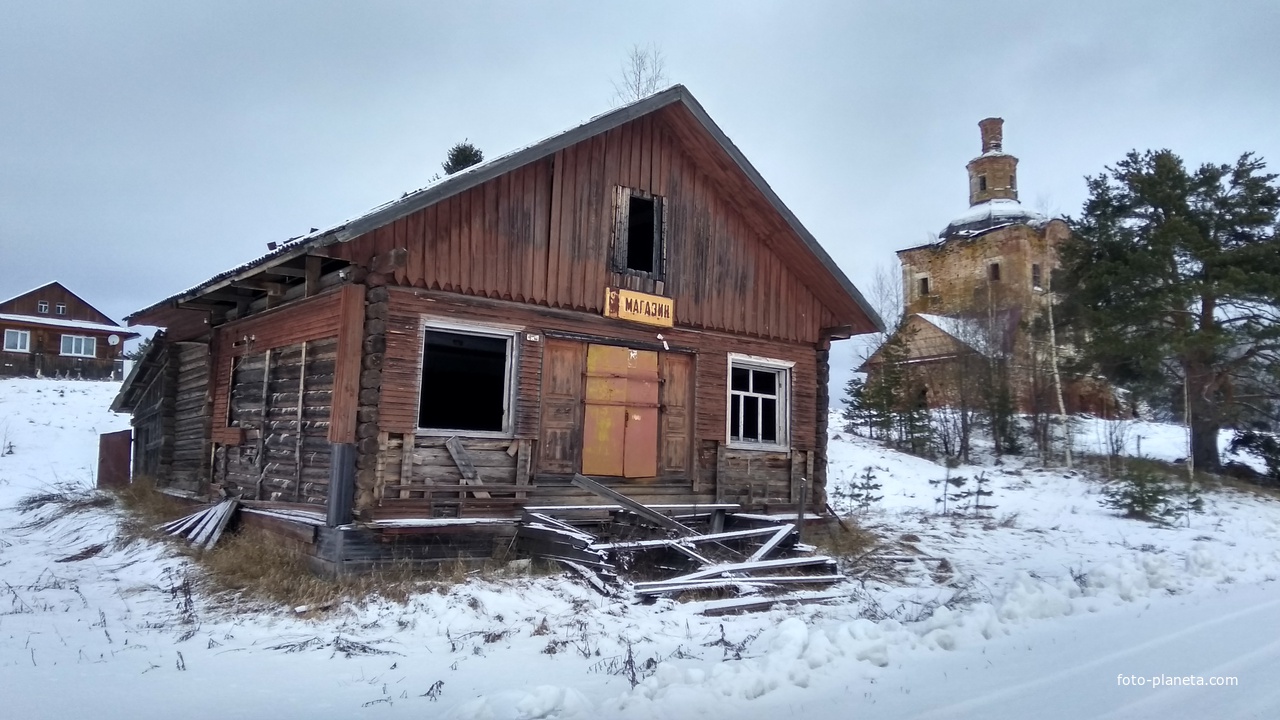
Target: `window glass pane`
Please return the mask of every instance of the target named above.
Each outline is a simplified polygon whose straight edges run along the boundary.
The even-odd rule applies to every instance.
[[[752,371],[753,377],[753,392],[763,394],[776,395],[776,373],[768,371],[757,370]]]
[[[754,397],[745,396],[742,398],[743,404],[743,440],[759,440],[759,399]]]
[[[74,336],[63,335],[61,341],[61,354],[73,354],[73,346]]]
[[[731,396],[730,405],[730,435],[731,439],[741,439],[740,416],[740,408],[742,396],[736,394]]]
[[[761,399],[761,440],[764,442],[775,443],[778,441],[777,430],[777,400],[768,398]]]
[[[741,391],[750,391],[750,371],[744,368],[740,368],[734,367],[731,372],[731,389]]]
[[[423,367],[419,414],[419,427],[438,429],[490,431],[500,432],[504,430],[504,408],[506,396],[506,369],[508,340],[504,338],[443,331],[426,330],[424,342]]]

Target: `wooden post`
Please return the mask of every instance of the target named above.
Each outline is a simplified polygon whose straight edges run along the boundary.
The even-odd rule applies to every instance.
[[[308,344],[305,340],[301,347],[300,374],[298,386],[298,399],[296,412],[295,443],[295,477],[294,502],[301,502],[301,488],[303,476],[303,426],[306,368]]]
[[[267,426],[269,413],[269,388],[272,353],[272,349],[268,349],[264,356],[264,375],[262,385],[261,411],[259,427],[259,436],[257,440],[255,461],[258,477],[255,489],[255,499],[262,500],[265,471],[266,438],[268,430]]]
[[[355,471],[356,445],[349,443],[331,443],[330,477],[327,507],[327,526],[336,527],[350,522],[355,485]]]
[[[515,484],[522,487],[528,487],[530,480],[532,456],[532,442],[527,439],[520,439],[517,445],[517,460]],[[525,489],[517,490],[515,497],[517,501],[526,501],[528,494]]]
[[[797,507],[797,519],[796,523],[797,543],[803,543],[804,533],[804,526],[806,511],[806,506],[808,483],[808,477],[802,477],[800,481],[799,500]]]

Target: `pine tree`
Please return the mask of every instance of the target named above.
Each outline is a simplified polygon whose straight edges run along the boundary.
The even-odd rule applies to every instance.
[[[446,160],[442,165],[446,175],[451,175],[484,161],[483,152],[469,141],[465,140],[451,147]]]
[[[1257,403],[1241,397],[1236,387],[1249,380],[1271,377],[1280,361],[1280,237],[1276,232],[1280,190],[1262,160],[1246,153],[1233,165],[1206,165],[1189,172],[1177,155],[1166,150],[1129,153],[1125,159],[1088,180],[1089,196],[1079,217],[1070,220],[1073,237],[1062,249],[1065,277],[1059,286],[1066,294],[1065,310],[1072,315],[1085,370],[1095,367],[1113,382],[1152,395],[1175,384],[1187,401],[1194,467],[1214,472],[1219,466],[1218,436],[1220,428],[1233,422]],[[1275,399],[1278,389],[1273,384],[1265,393]]]
[[[858,433],[861,426],[867,426],[867,432],[870,436],[870,415],[865,405],[865,398],[866,384],[864,380],[854,376],[846,384],[845,389],[844,408],[841,416],[844,421],[843,428],[845,432]]]
[[[871,505],[883,499],[882,495],[875,494],[882,489],[882,484],[878,482],[872,466],[866,466],[857,481],[853,483],[850,498],[853,504],[859,512],[864,513],[870,509]]]

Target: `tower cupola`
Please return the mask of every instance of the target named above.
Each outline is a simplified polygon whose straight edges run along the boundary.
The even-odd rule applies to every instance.
[[[1003,118],[986,118],[979,122],[982,145],[982,153],[967,164],[970,188],[969,197],[971,206],[997,199],[1012,200],[1016,201],[1018,197],[1016,179],[1017,158],[1003,152]]]

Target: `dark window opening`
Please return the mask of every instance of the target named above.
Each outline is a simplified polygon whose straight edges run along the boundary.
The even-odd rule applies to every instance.
[[[989,281],[996,282],[1001,280],[1000,263],[991,263],[989,266]]]
[[[1038,288],[1042,287],[1042,281],[1041,266],[1038,264],[1032,264],[1032,283],[1033,287]]]
[[[508,350],[508,339],[504,338],[428,330],[425,333],[422,380],[418,424],[421,428],[503,432],[504,428]]]
[[[919,294],[922,296],[928,296],[930,293],[930,289],[929,278],[919,278]]]
[[[987,179],[985,175],[979,175],[978,178],[979,191],[987,191]]]
[[[1010,189],[1016,189],[1016,176],[1015,172],[1010,174],[1010,179],[1009,183]]]
[[[643,198],[632,195],[629,199],[626,269],[649,273],[655,273],[656,242],[655,223],[655,201],[651,198]]]

